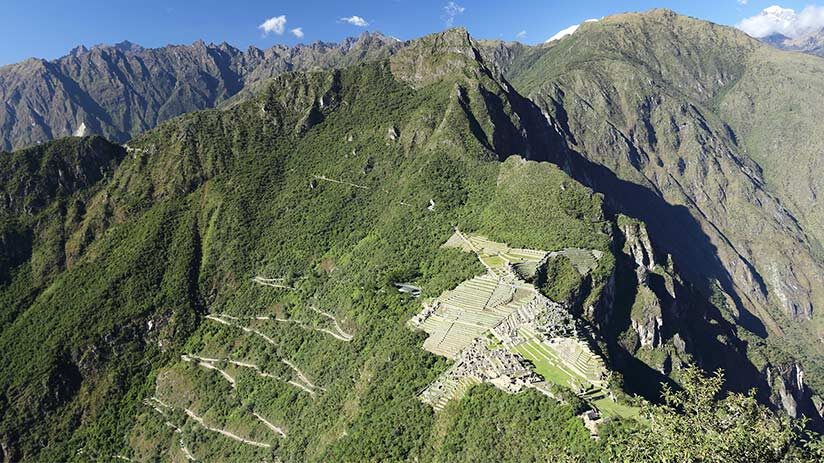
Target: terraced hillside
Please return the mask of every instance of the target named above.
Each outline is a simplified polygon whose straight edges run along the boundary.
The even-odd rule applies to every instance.
[[[632,407],[615,404],[613,395],[607,402],[607,372],[603,359],[588,346],[588,333],[567,308],[546,298],[531,284],[521,278],[525,268],[537,269],[541,263],[560,254],[582,256],[604,255],[599,251],[572,249],[551,252],[528,249],[515,249],[481,236],[466,235],[457,229],[442,248],[458,248],[476,255],[486,269],[486,273],[466,281],[430,302],[424,302],[424,309],[410,320],[410,325],[429,334],[422,347],[431,352],[455,360],[454,365],[421,393],[421,399],[438,411],[442,411],[450,400],[459,400],[472,384],[488,382],[507,392],[519,392],[525,388],[534,388],[552,397],[546,385],[547,381],[571,390],[608,415],[621,408],[628,411],[625,416],[633,416]]]
[[[460,29],[412,41],[391,58],[332,71],[282,74],[225,109],[196,112],[171,120],[119,147],[98,138],[73,138],[10,154],[16,164],[0,164],[0,176],[15,200],[0,203],[0,262],[7,263],[0,287],[0,445],[4,460],[45,462],[127,459],[150,461],[538,461],[563,457],[594,462],[627,449],[645,429],[622,405],[634,391],[656,400],[662,380],[677,384],[689,364],[731,369],[729,391],[764,390],[748,407],[779,439],[797,436],[790,423],[758,407],[783,391],[762,377],[782,356],[735,323],[722,295],[710,299],[681,277],[678,259],[655,249],[643,223],[604,207],[606,199],[549,162],[570,154],[560,130],[484,61],[479,45]],[[436,347],[455,360],[422,349],[428,338],[406,325],[426,301],[441,300],[446,317],[429,327],[440,339]],[[598,429],[604,439],[594,440],[579,418],[582,401],[571,389],[611,418]],[[475,255],[440,244],[455,243],[456,226]],[[445,326],[468,328],[470,336],[451,337]],[[86,168],[70,172],[61,167],[76,158]],[[482,369],[481,380],[463,373]],[[401,293],[396,285],[421,290]]]

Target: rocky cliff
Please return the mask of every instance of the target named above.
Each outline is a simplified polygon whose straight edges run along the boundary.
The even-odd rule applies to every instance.
[[[821,118],[816,116],[818,110],[804,103],[822,87],[805,78],[804,91],[789,83],[769,92],[770,75],[805,76],[824,65],[819,58],[778,52],[736,30],[677,15],[669,11],[657,10],[648,13],[619,15],[583,25],[577,32],[513,61],[515,67],[506,73],[516,89],[529,95],[555,129],[566,138],[570,153],[555,160],[576,178],[604,194],[616,212],[644,221],[654,242],[677,263],[680,272],[704,294],[711,294],[716,287],[729,297],[736,323],[761,338],[770,337],[811,364],[820,364],[822,348],[815,307],[824,306],[824,276],[819,243],[821,212],[814,204],[820,178],[810,172],[822,161],[813,134]],[[800,111],[776,110],[782,98]],[[799,125],[792,127],[785,121],[798,117]]]
[[[126,42],[112,46],[78,47],[68,55],[53,61],[33,59],[0,68],[0,97],[5,103],[0,109],[0,149],[15,149],[70,135],[100,134],[116,142],[123,142],[163,121],[190,111],[211,108],[228,99],[245,87],[287,71],[336,68],[385,57],[401,45],[397,40],[375,33],[364,33],[360,37],[345,40],[339,44],[320,42],[292,47],[278,46],[263,50],[252,47],[243,52],[225,43],[217,45],[200,41],[187,45],[148,49]]]

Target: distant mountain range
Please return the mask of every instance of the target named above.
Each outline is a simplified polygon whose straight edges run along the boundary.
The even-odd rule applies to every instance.
[[[783,50],[792,51],[798,51],[824,57],[824,29],[811,32],[796,38],[791,38],[781,34],[775,34],[764,37],[759,40]]]
[[[163,121],[190,111],[214,107],[234,95],[246,86],[284,72],[329,69],[386,57],[401,45],[398,40],[376,33],[365,33],[358,37],[346,39],[339,44],[318,42],[294,47],[277,46],[264,50],[252,47],[244,52],[225,43],[218,45],[201,42],[150,49],[126,42],[110,46],[78,47],[65,56],[53,61],[32,59],[0,68],[0,98],[4,103],[0,110],[0,149],[15,149],[70,135],[99,134],[117,142],[123,142]]]

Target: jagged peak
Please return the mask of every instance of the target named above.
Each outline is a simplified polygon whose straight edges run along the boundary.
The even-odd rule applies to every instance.
[[[126,52],[139,52],[145,49],[143,47],[133,43],[127,40],[122,41],[114,44],[98,44],[91,47],[88,51],[101,50],[112,49],[121,51]]]
[[[407,82],[416,87],[423,86],[442,80],[446,76],[457,71],[485,68],[477,44],[465,28],[453,28],[440,32],[431,34],[409,42],[391,58],[392,71],[397,78]]]
[[[430,34],[414,41],[411,43],[429,42],[436,46],[461,46],[472,47],[474,42],[467,29],[460,27],[455,27],[446,30]]]
[[[88,48],[81,44],[81,45],[77,46],[70,51],[69,54],[71,56],[78,56],[86,53],[90,50]]]

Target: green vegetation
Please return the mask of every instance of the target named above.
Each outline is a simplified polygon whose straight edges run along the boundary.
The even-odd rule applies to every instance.
[[[412,282],[431,298],[485,271],[474,256],[440,247],[456,230],[481,231],[512,246],[553,251],[576,248],[603,252],[595,267],[581,277],[584,261],[565,256],[546,269],[546,290],[565,300],[575,293],[574,311],[597,306],[617,268],[613,237],[616,224],[603,212],[603,198],[550,164],[522,160],[529,148],[521,133],[530,116],[518,98],[477,61],[465,31],[436,36],[396,60],[354,66],[340,71],[282,75],[261,88],[261,93],[223,109],[182,115],[131,141],[128,152],[97,138],[63,140],[11,155],[13,168],[2,170],[2,187],[15,201],[0,216],[0,317],[0,435],[13,461],[109,461],[118,455],[140,461],[181,460],[187,450],[203,461],[248,461],[278,458],[284,461],[612,461],[614,454],[631,461],[635,451],[651,452],[668,444],[649,436],[696,424],[679,392],[668,392],[664,408],[652,406],[638,425],[619,418],[633,414],[623,406],[600,403],[605,415],[613,415],[595,442],[577,417],[581,403],[562,404],[532,391],[512,395],[479,385],[437,415],[417,398],[422,390],[449,367],[447,361],[421,349],[425,337],[405,326],[422,301],[398,292],[393,283]],[[750,455],[804,455],[791,421],[773,417],[748,398],[719,404],[759,429]],[[676,441],[688,459],[706,454],[695,426]],[[92,167],[64,183],[50,184],[62,162]],[[733,448],[748,451],[743,427],[714,428],[715,438],[728,428]],[[568,372],[533,357],[548,379],[560,384]],[[320,330],[333,322],[322,311],[352,337],[342,340]],[[217,358],[210,367],[181,359],[182,354]],[[259,284],[254,278],[282,278],[289,290]],[[250,445],[214,430],[224,430],[271,447]],[[441,45],[456,56],[426,58]],[[284,429],[283,438],[254,414]],[[617,306],[617,318],[632,307]],[[765,439],[774,430],[779,441]],[[230,363],[229,358],[257,368]]]
[[[573,372],[564,369],[562,362],[549,350],[544,347],[537,341],[533,341],[516,346],[515,350],[533,363],[536,372],[542,376],[545,380],[552,382],[562,387],[571,388],[575,385],[580,385],[586,382],[585,380]]]
[[[434,461],[475,462],[534,462],[557,458],[561,461],[608,461],[601,456],[606,454],[602,442],[591,439],[588,431],[583,428],[572,407],[558,404],[534,391],[513,395],[502,392],[490,386],[475,386],[462,400],[447,407],[439,418],[438,428],[444,434],[436,436],[440,443],[434,456]]]
[[[473,256],[439,247],[453,232],[453,225],[475,230],[484,218],[504,217],[515,178],[499,177],[498,156],[474,136],[449,84],[433,84],[416,91],[396,81],[386,64],[357,66],[340,72],[287,76],[277,80],[259,97],[224,111],[209,111],[180,117],[129,143],[132,150],[111,176],[82,191],[84,204],[71,234],[83,233],[70,265],[42,290],[29,284],[33,263],[25,263],[0,293],[16,309],[2,333],[4,409],[0,433],[11,436],[20,458],[33,461],[60,460],[77,448],[104,459],[116,454],[138,459],[181,457],[177,436],[198,459],[249,459],[273,452],[285,460],[334,461],[407,460],[445,451],[430,444],[437,425],[431,409],[417,399],[417,393],[446,368],[445,362],[420,349],[421,338],[404,325],[420,302],[396,291],[391,282],[412,280],[428,294],[438,294],[484,270]],[[202,318],[205,311],[239,317],[278,314],[318,326],[309,305],[331,312],[354,337],[349,343],[295,324],[260,321],[251,325],[277,343],[276,348],[254,335]],[[296,387],[221,363],[217,366],[237,379],[235,389],[218,373],[180,360],[180,354],[238,358],[274,375],[289,375],[280,360],[287,359],[324,390],[314,400]],[[494,231],[508,237],[524,231],[522,242],[535,248],[547,243],[540,232],[555,212],[552,200],[533,206],[543,219],[497,224]],[[273,446],[269,451],[211,433],[181,411],[188,406],[209,424]],[[144,400],[154,394],[175,408],[172,422],[184,431],[179,437]],[[295,291],[281,291],[251,282],[253,276],[284,277]],[[286,430],[287,438],[276,437],[250,418],[250,408]],[[580,188],[556,169],[546,168],[545,186]],[[587,436],[580,422],[553,415],[544,418]],[[600,229],[577,223],[569,205],[563,222],[584,232]],[[551,242],[558,246],[574,245],[587,238],[561,234]],[[55,244],[50,235],[37,235],[32,246],[43,250]],[[344,183],[311,182],[318,175],[366,187],[357,189]],[[386,136],[388,127],[397,127],[400,138],[392,142]],[[539,452],[532,441],[524,441],[522,452]],[[323,110],[314,105],[321,96],[327,101]],[[554,406],[549,398],[532,397],[548,406]]]
[[[610,447],[615,454],[614,461],[632,462],[643,461],[674,462],[691,461],[714,462],[747,461],[770,462],[797,462],[820,461],[824,456],[824,440],[805,431],[801,425],[785,416],[776,416],[757,402],[753,395],[734,394],[722,395],[724,378],[721,373],[708,377],[693,367],[683,371],[683,390],[664,389],[662,405],[645,405],[641,413],[645,420],[635,431],[627,434],[616,434],[611,437]]]
[[[535,282],[536,287],[545,295],[554,301],[561,302],[571,302],[574,298],[582,283],[582,277],[574,266],[569,258],[563,255],[560,255],[550,259],[542,266],[538,270]]]
[[[608,251],[610,239],[607,231],[609,227],[602,209],[602,197],[569,178],[563,171],[551,164],[522,160],[516,157],[510,157],[502,165],[498,176],[499,184],[494,196],[482,216],[482,231],[492,239],[516,247],[557,251],[567,248],[578,248]]]

